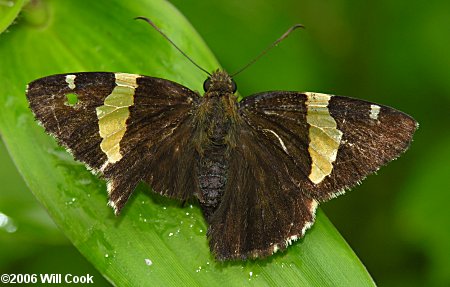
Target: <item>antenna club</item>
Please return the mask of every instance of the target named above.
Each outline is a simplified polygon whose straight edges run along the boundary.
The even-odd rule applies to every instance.
[[[292,28],[291,26],[292,29],[303,28],[305,29],[306,27],[304,25],[300,24],[295,24]]]

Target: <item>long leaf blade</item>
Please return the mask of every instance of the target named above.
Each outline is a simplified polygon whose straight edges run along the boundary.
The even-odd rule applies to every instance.
[[[262,261],[237,262],[221,264],[214,261],[209,252],[205,234],[207,227],[197,206],[181,208],[179,203],[154,194],[144,185],[140,186],[120,217],[116,218],[106,204],[107,198],[105,184],[87,171],[83,165],[77,162],[38,127],[28,107],[24,94],[25,84],[36,78],[57,73],[84,71],[115,71],[145,74],[174,80],[195,90],[200,90],[205,75],[194,67],[156,33],[142,23],[133,22],[131,18],[144,14],[158,23],[185,52],[210,71],[219,66],[211,53],[187,21],[166,1],[141,1],[134,3],[119,1],[50,1],[43,1],[23,15],[23,21],[12,28],[11,32],[0,36],[0,53],[1,57],[0,84],[5,88],[0,96],[0,126],[3,137],[16,164],[32,191],[66,235],[102,274],[117,286],[175,285],[240,285],[337,286],[374,286],[373,281],[357,257],[320,210],[316,223],[305,239],[291,247],[284,253]],[[47,16],[35,18],[34,13]]]

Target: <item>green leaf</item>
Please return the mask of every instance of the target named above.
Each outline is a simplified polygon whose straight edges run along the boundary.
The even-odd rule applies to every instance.
[[[315,224],[303,240],[295,244],[282,254],[277,254],[266,260],[225,263],[218,263],[211,257],[205,235],[207,227],[197,206],[181,207],[179,202],[169,200],[154,194],[144,185],[140,185],[120,216],[115,218],[112,210],[106,206],[107,198],[105,183],[88,172],[84,166],[76,161],[36,124],[27,104],[24,93],[26,84],[35,79],[52,74],[83,71],[116,71],[143,74],[170,79],[195,90],[201,90],[205,75],[190,63],[165,40],[145,23],[131,20],[137,16],[149,16],[192,58],[208,70],[215,70],[219,65],[200,37],[182,15],[167,2],[162,0],[134,1],[67,1],[47,0],[28,8],[18,24],[10,28],[11,32],[0,36],[0,83],[2,90],[0,97],[0,127],[3,138],[17,166],[30,188],[60,228],[87,259],[112,283],[119,286],[196,285],[207,286],[226,285],[353,286],[374,286],[374,282],[355,254],[320,210]]]
[[[27,1],[25,0],[0,0],[0,33],[1,33],[5,30],[12,24],[14,20],[18,15],[24,5]]]

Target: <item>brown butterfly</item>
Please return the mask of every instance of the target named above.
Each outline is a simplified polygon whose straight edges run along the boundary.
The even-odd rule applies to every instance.
[[[340,195],[407,149],[417,126],[416,121],[408,115],[389,107],[351,98],[317,93],[279,91],[265,92],[249,96],[238,103],[235,93],[236,85],[232,77],[224,71],[218,70],[211,74],[194,63],[210,76],[204,83],[204,96],[170,80],[132,74],[97,72],[62,74],[41,78],[29,84],[27,91],[28,101],[37,121],[78,159],[108,182],[109,203],[118,214],[139,182],[145,181],[159,194],[181,200],[197,198],[209,226],[208,235],[211,250],[218,260],[241,259],[265,257],[285,248],[294,241],[304,236],[306,230],[312,226],[318,204]],[[238,72],[243,70],[300,25],[295,25],[254,60]],[[167,38],[149,19],[137,17],[148,22]]]

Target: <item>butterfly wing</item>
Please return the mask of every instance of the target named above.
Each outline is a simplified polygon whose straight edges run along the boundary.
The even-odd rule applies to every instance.
[[[39,79],[29,84],[27,91],[27,97],[36,118],[50,134],[54,135],[60,144],[68,148],[77,160],[84,162],[95,172],[101,174],[108,182],[108,191],[111,205],[119,212],[138,183],[143,180],[147,181],[157,192],[174,198],[185,199],[195,193],[195,171],[184,167],[189,166],[194,159],[194,150],[189,141],[191,130],[190,117],[198,98],[197,94],[178,84],[167,80],[131,74],[102,73],[78,73],[57,75]],[[70,103],[68,99],[71,95],[76,97],[76,103]]]
[[[338,195],[358,183],[370,174],[397,157],[409,147],[414,133],[417,127],[417,122],[409,116],[392,108],[352,98],[315,93],[281,92],[266,92],[244,99],[240,104],[240,112],[244,120],[253,130],[257,134],[270,140],[272,145],[283,151],[283,155],[278,159],[288,163],[288,172],[301,190],[308,192],[311,197],[320,201],[325,201]]]
[[[216,258],[220,260],[238,259],[243,260],[248,258],[265,257],[279,250],[285,249],[291,242],[302,236],[313,223],[317,202],[306,194],[301,192],[289,176],[286,165],[281,157],[282,151],[273,147],[269,140],[265,138],[256,138],[257,134],[245,123],[239,128],[239,144],[231,153],[227,183],[223,198],[220,205],[211,218],[208,233],[210,247]]]
[[[327,200],[340,194],[389,161],[395,158],[409,146],[417,124],[412,118],[391,108],[355,99],[321,94],[290,92],[266,92],[249,97],[240,102],[239,112],[243,121],[239,130],[239,143],[231,154],[227,185],[221,204],[211,219],[209,232],[210,246],[218,259],[241,259],[267,256],[286,247],[293,241],[303,236],[305,232],[313,223],[318,202]]]

